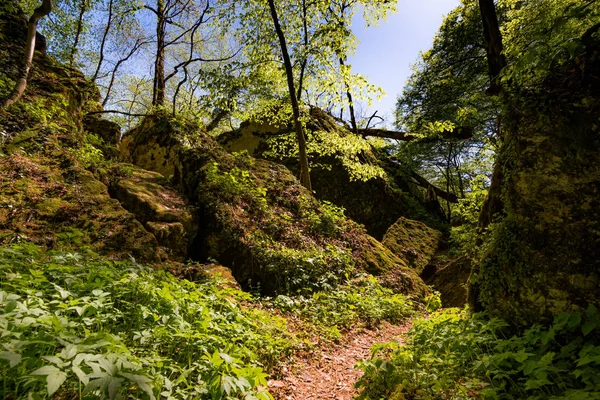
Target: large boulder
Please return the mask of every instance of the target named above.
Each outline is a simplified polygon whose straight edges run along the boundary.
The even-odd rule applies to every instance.
[[[164,116],[156,115],[144,120],[140,126],[125,135],[121,144],[122,157],[127,161],[170,177],[174,185],[198,210],[199,230],[193,245],[192,257],[200,261],[212,259],[231,269],[236,279],[246,288],[253,287],[270,294],[330,287],[356,274],[367,271],[377,275],[401,292],[421,296],[427,292],[427,288],[417,274],[402,261],[365,232],[363,228],[344,216],[340,208],[316,200],[283,165],[256,159],[245,154],[232,155],[226,151],[213,139],[196,126]]]
[[[383,245],[390,249],[393,253],[405,261],[407,265],[416,270],[418,274],[422,273],[424,268],[429,264],[439,248],[442,240],[442,233],[429,227],[421,222],[411,220],[401,217],[388,229],[382,241]]]
[[[467,302],[467,288],[468,280],[470,276],[472,268],[472,261],[467,257],[461,257],[439,265],[435,265],[431,275],[427,277],[423,276],[426,283],[431,286],[440,293],[443,307],[463,307]]]
[[[552,66],[547,76],[537,84],[525,87],[511,87],[504,93],[503,142],[499,150],[492,186],[482,220],[494,222],[488,227],[492,235],[483,248],[482,263],[472,277],[470,295],[475,307],[481,307],[518,325],[527,325],[551,320],[554,316],[566,311],[584,310],[590,305],[600,306],[600,163],[600,125],[598,121],[600,106],[600,39],[590,31],[589,38],[580,42],[582,51],[567,62]]]

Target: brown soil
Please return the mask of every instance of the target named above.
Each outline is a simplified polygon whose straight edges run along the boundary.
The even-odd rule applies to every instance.
[[[324,399],[351,400],[358,392],[354,387],[356,380],[362,375],[362,371],[354,369],[354,365],[360,360],[371,357],[370,349],[372,345],[396,340],[402,342],[405,334],[410,329],[410,322],[406,321],[403,325],[392,325],[384,322],[380,327],[373,330],[354,330],[347,333],[339,343],[317,350],[303,358],[298,359],[295,365],[288,366],[283,368],[283,377],[279,380],[270,380],[268,383],[270,391],[276,400],[315,400]]]

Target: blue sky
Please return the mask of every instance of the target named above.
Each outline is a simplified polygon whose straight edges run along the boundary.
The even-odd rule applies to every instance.
[[[360,42],[355,55],[349,59],[354,71],[367,77],[370,82],[383,88],[387,95],[380,101],[374,101],[372,107],[367,109],[366,104],[362,105],[363,113],[370,115],[377,109],[379,115],[387,116],[387,126],[393,124],[393,112],[397,97],[401,92],[411,71],[410,67],[418,58],[419,52],[428,50],[431,46],[434,37],[446,14],[459,5],[459,0],[398,0],[397,13],[389,16],[387,22],[382,22],[379,27],[370,27],[365,29],[361,13],[357,13],[353,25],[353,30]]]

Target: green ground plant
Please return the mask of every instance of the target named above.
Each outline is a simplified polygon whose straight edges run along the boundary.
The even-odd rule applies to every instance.
[[[383,321],[398,323],[414,314],[414,305],[405,295],[395,294],[389,289],[382,287],[373,276],[364,275],[334,289],[316,292],[311,295],[290,296],[280,295],[272,299],[268,299],[266,303],[283,312],[301,318],[310,323],[317,332],[327,339],[337,339],[341,336],[340,331],[362,324],[370,328],[376,326]]]
[[[586,311],[559,314],[550,326],[535,325],[524,331],[510,336],[507,323],[498,319],[490,319],[482,314],[471,315],[468,310],[449,309],[435,313],[431,317],[417,321],[409,334],[407,344],[390,343],[376,346],[372,349],[373,358],[359,362],[358,367],[365,373],[356,385],[364,389],[358,399],[469,399],[473,398],[502,399],[594,399],[600,398],[600,347],[598,343],[600,327],[600,312],[591,305]]]
[[[8,248],[0,248],[0,366],[3,372],[0,384],[1,398],[45,398],[51,394],[59,398],[220,399],[271,399],[266,387],[267,372],[291,351],[295,341],[287,332],[285,322],[258,309],[240,305],[249,301],[249,296],[237,290],[220,288],[213,280],[198,282],[177,279],[168,272],[153,270],[130,261],[110,261],[99,259],[94,255],[62,252],[44,252],[32,244],[26,243]]]

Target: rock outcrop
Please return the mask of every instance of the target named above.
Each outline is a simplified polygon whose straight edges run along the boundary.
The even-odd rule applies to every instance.
[[[472,261],[466,257],[461,257],[444,264],[436,265],[432,275],[428,277],[423,276],[425,282],[433,287],[436,291],[440,292],[443,307],[463,307],[467,302],[467,290],[468,280],[473,266]]]
[[[387,157],[379,157],[382,141],[376,142],[368,140],[351,133],[348,129],[334,120],[330,115],[319,109],[312,107],[308,116],[307,129],[312,184],[315,194],[319,199],[327,201],[344,208],[349,217],[365,226],[368,233],[380,240],[391,225],[401,216],[422,221],[432,226],[443,228],[444,224],[438,216],[428,212],[421,194],[410,182],[410,177],[404,175],[397,165],[384,161]],[[224,133],[218,140],[230,152],[246,151],[253,157],[282,163],[296,174],[298,169],[293,129],[291,125],[271,123],[260,120],[246,121],[236,131]],[[366,180],[356,179],[362,174],[372,172],[376,170],[377,174]],[[319,143],[319,150],[312,150],[310,143]]]
[[[554,316],[566,311],[585,310],[590,304],[600,308],[600,138],[598,119],[600,107],[600,41],[597,25],[585,39],[573,41],[582,45],[568,61],[559,57],[539,83],[530,87],[514,85],[506,90],[502,99],[505,108],[502,146],[499,150],[491,188],[481,219],[490,224],[491,238],[484,248],[480,267],[472,277],[470,295],[474,308],[480,307],[517,325],[528,325],[552,320]]]
[[[59,64],[37,50],[24,95],[8,109],[0,110],[0,132],[2,136],[0,146],[0,243],[5,244],[29,241],[50,249],[90,251],[107,255],[114,258],[127,258],[132,256],[141,261],[154,261],[159,259],[157,241],[132,214],[123,209],[117,200],[111,198],[105,185],[86,169],[85,133],[81,126],[85,110],[98,107],[98,91],[79,71]],[[23,49],[22,44],[26,35],[26,22],[22,17],[0,13],[0,97],[6,96],[11,89],[20,68]]]
[[[399,291],[420,296],[427,292],[426,287],[414,271],[355,223],[344,216],[339,208],[315,199],[283,165],[256,159],[244,154],[232,155],[226,151],[213,139],[196,126],[164,116],[156,115],[145,119],[141,125],[124,136],[121,145],[122,157],[127,161],[169,177],[178,191],[185,194],[198,211],[198,217],[201,222],[191,255],[198,260],[211,258],[231,269],[237,280],[245,287],[258,287],[266,294],[326,288],[362,271],[372,273]]]
[[[188,257],[190,245],[195,236],[198,226],[194,213],[178,192],[170,188],[165,177],[158,173],[141,169],[131,165],[120,165],[121,169],[125,169],[128,174],[114,178],[109,188],[110,195],[119,200],[123,208],[132,213],[144,226],[147,230],[155,236],[162,250],[166,252],[171,260],[185,261]]]

